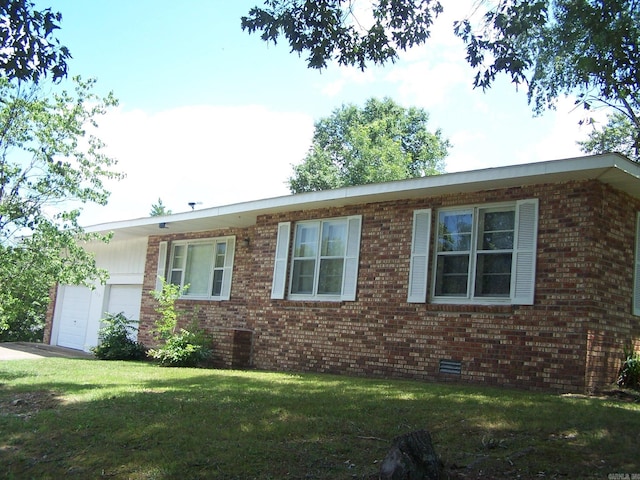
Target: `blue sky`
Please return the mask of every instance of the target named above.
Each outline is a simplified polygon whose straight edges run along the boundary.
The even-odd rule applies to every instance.
[[[97,92],[113,91],[121,104],[99,120],[99,136],[108,144],[108,153],[119,160],[118,168],[128,174],[124,180],[109,185],[112,195],[108,207],[86,207],[82,223],[89,224],[144,217],[159,197],[175,213],[188,210],[188,202],[198,202],[198,208],[222,205],[289,194],[286,185],[292,164],[301,162],[310,144],[314,123],[345,103],[364,104],[367,98],[388,96],[404,106],[418,106],[430,112],[429,129],[440,129],[453,145],[445,165],[449,172],[580,156],[576,141],[589,133],[577,125],[584,112],[573,110],[573,99],[562,99],[556,110],[535,118],[526,102],[526,93],[502,79],[487,93],[471,88],[474,73],[465,61],[464,45],[452,35],[452,22],[470,11],[472,0],[460,0],[439,18],[427,45],[403,54],[399,62],[383,67],[368,68],[365,72],[332,64],[324,71],[307,69],[305,59],[290,53],[286,43],[275,46],[241,30],[240,17],[261,1],[184,0],[180,2],[157,0],[56,0],[52,7],[64,16],[57,37],[71,50],[70,74],[98,78]]]

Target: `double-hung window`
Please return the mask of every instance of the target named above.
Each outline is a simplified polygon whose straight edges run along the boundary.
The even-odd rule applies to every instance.
[[[487,297],[506,298],[510,296],[515,227],[515,206],[479,208],[438,212],[438,224],[435,278],[435,288],[434,297],[486,298]]]
[[[234,236],[210,239],[179,241],[172,243],[171,256],[169,264],[168,281],[185,289],[182,294],[184,298],[219,300],[228,300],[230,295],[231,280],[235,241]]]
[[[288,297],[292,299],[309,300],[325,300],[334,301],[355,299],[359,251],[361,216],[298,222],[294,226],[289,277]],[[272,298],[284,298],[289,250],[288,245],[291,227],[289,222],[279,224],[274,269],[274,281],[272,291]]]
[[[469,303],[490,304],[495,303],[532,304],[534,291],[538,204],[536,198],[512,203],[440,209],[436,212],[433,257],[434,264],[431,277],[431,300],[435,303]],[[426,276],[428,257],[428,243],[431,211],[423,210],[414,212],[414,230],[408,302],[424,302],[426,295]]]

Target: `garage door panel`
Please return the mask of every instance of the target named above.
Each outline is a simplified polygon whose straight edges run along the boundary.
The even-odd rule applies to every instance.
[[[107,312],[113,314],[123,313],[128,320],[139,320],[140,309],[141,305],[142,285],[110,285],[109,298],[107,308]],[[133,327],[131,333],[131,337],[137,339],[137,322]]]
[[[63,294],[60,318],[60,325],[57,342],[59,346],[77,349],[84,349],[85,339],[91,304],[91,289],[81,286],[65,286]]]

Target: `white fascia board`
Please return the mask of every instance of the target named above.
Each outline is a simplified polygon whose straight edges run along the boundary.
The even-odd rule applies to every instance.
[[[451,173],[411,179],[298,194],[201,209],[164,216],[142,218],[95,225],[86,228],[86,232],[114,232],[118,235],[144,236],[210,230],[218,228],[245,227],[255,224],[257,215],[374,202],[503,188],[541,183],[560,182],[574,180],[599,179],[640,198],[640,165],[619,154],[599,155]],[[159,229],[159,224],[167,224],[167,230]]]

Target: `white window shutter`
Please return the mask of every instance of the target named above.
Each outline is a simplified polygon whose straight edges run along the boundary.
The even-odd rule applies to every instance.
[[[356,297],[360,243],[362,216],[355,216],[348,219],[347,238],[343,282],[343,286],[341,300],[346,301],[355,301]]]
[[[157,268],[156,279],[156,283],[155,290],[159,291],[162,290],[162,280],[165,279],[165,272],[167,257],[168,245],[168,241],[162,241],[159,243],[158,256]]]
[[[538,225],[538,199],[529,199],[516,202],[516,233],[514,241],[514,256],[513,260],[514,270],[512,277],[512,304],[533,305],[535,288],[537,235]]]
[[[271,299],[285,299],[286,278],[288,259],[290,236],[291,222],[282,222],[278,224],[276,250],[275,254]]]
[[[636,220],[635,248],[634,271],[633,296],[633,300],[632,311],[633,315],[640,315],[640,213],[638,213]]]
[[[223,278],[221,292],[220,296],[220,300],[230,300],[230,295],[232,280],[233,262],[234,258],[235,242],[235,237],[231,237],[227,239],[226,250],[223,272]]]
[[[410,303],[426,303],[429,247],[431,219],[431,209],[424,210],[415,210],[413,216],[413,226],[410,263],[408,293],[408,297],[407,301]]]

